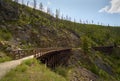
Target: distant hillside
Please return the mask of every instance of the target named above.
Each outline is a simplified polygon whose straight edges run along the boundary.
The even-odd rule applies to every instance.
[[[76,81],[76,77],[78,81],[82,80],[83,81],[87,80],[83,78],[85,78],[89,79],[88,77],[90,77],[97,79],[100,79],[100,81],[111,81],[109,80],[115,81],[119,81],[120,79],[120,68],[119,70],[120,64],[120,52],[118,47],[113,49],[113,52],[108,55],[107,54],[90,49],[93,46],[108,46],[116,44],[116,45],[120,45],[120,27],[103,26],[99,25],[89,24],[82,24],[56,18],[44,12],[37,10],[31,8],[24,5],[21,5],[17,3],[10,0],[0,0],[0,55],[7,50],[16,49],[36,48],[61,47],[69,47],[73,48],[72,52],[73,54],[72,58],[70,60],[70,64],[69,64],[73,69],[72,68],[73,73],[70,75],[72,80],[70,81]],[[1,57],[4,57],[4,55],[0,57],[1,60]],[[78,49],[78,48],[82,48],[83,49]],[[87,78],[86,75],[87,74]]]

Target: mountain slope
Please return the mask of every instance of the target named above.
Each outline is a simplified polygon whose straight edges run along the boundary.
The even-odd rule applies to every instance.
[[[120,77],[120,72],[119,67],[120,63],[119,62],[120,57],[119,52],[120,54],[119,48],[115,48],[113,52],[108,55],[105,54],[100,52],[97,52],[91,49],[88,49],[94,46],[101,46],[106,45],[104,46],[115,45],[113,44],[119,45],[120,43],[120,37],[119,39],[120,33],[120,27],[115,27],[96,25],[86,24],[82,24],[65,20],[58,19],[48,14],[38,10],[33,9],[24,5],[21,5],[11,1],[12,0],[1,0],[0,7],[1,12],[0,13],[0,51],[4,52],[7,50],[19,49],[34,48],[40,48],[47,47],[45,48],[52,47],[69,47],[74,48],[72,53],[74,54],[70,60],[69,67],[71,68],[72,66],[72,73],[70,73],[71,79],[73,81],[77,80],[78,81],[82,80],[83,81],[89,81],[91,77],[93,81],[94,80],[107,81],[113,80],[114,81],[120,80],[119,75]],[[80,47],[84,49],[77,49],[75,48],[80,48]]]
[[[16,42],[17,44],[20,48],[24,48],[25,46],[26,45],[32,47],[75,47],[80,45],[80,38],[73,33],[66,29],[63,29],[58,26],[56,21],[60,21],[58,20],[57,20],[51,16],[42,12],[35,10],[32,9],[24,6],[19,5],[17,12],[19,13],[15,15],[19,15],[18,19],[14,20],[11,19],[11,16],[14,19],[11,15],[10,17],[11,21],[9,21],[9,16],[8,19],[5,19],[8,15],[5,14],[5,16],[4,16],[1,15],[3,21],[3,19],[5,20],[1,23],[0,27],[1,27],[1,36],[2,36],[2,34],[7,35],[3,37],[1,37],[1,41],[2,40],[7,40]],[[7,3],[0,8],[4,7],[2,8],[6,7]],[[14,10],[14,5],[12,11],[16,12],[16,10]],[[11,8],[10,11],[12,8],[11,6]],[[10,6],[9,4],[8,6]],[[4,11],[2,12],[4,13]],[[5,12],[7,12],[6,10]],[[56,28],[55,26],[56,24]]]

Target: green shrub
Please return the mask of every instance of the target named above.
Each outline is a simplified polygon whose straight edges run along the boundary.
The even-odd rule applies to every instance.
[[[64,77],[67,77],[68,71],[69,70],[63,67],[60,66],[56,68],[55,71],[55,72]]]
[[[11,33],[6,29],[0,29],[0,40],[6,40],[7,41],[11,39],[12,37]]]
[[[96,65],[92,65],[90,68],[90,70],[94,73],[98,75],[99,74],[98,71],[99,73],[99,69]]]
[[[24,64],[20,64],[22,65],[18,67],[14,70],[20,72],[25,72],[27,70],[28,66]]]

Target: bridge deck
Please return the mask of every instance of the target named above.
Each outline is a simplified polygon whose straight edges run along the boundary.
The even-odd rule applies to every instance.
[[[70,48],[38,48],[36,49],[32,49],[18,50],[14,50],[10,52],[10,56],[14,59],[20,59],[24,57],[31,56],[29,55],[34,55],[35,59],[36,58],[43,56],[43,55],[55,52],[66,51],[68,51],[72,49]]]

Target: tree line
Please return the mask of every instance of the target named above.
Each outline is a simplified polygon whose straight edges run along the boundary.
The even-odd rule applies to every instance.
[[[67,15],[65,16],[62,14],[60,14],[60,9],[56,9],[55,13],[53,13],[51,8],[47,7],[46,12],[48,14],[58,19],[67,20],[68,21],[72,21],[72,18],[71,17]],[[75,17],[73,21],[73,22],[78,23],[79,22],[81,24],[93,24],[102,25],[106,25],[100,22],[95,23],[93,20],[89,21],[90,20],[85,20],[79,19],[79,21],[76,21]],[[40,11],[44,11],[45,10],[43,5],[42,2],[41,2],[37,4],[37,0],[33,0],[33,9],[39,9]],[[31,1],[27,1],[27,4],[25,5],[29,6],[30,2]],[[19,0],[12,0],[14,1],[18,3],[19,3]],[[22,5],[24,5],[24,0],[21,1]],[[39,8],[37,8],[37,5],[39,5]],[[108,27],[111,25],[107,24]]]

